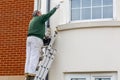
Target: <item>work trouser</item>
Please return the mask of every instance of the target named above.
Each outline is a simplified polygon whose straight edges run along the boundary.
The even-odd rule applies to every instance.
[[[26,58],[25,69],[25,73],[31,74],[35,74],[36,76],[36,69],[39,62],[39,59],[42,54],[40,53],[41,51],[42,45],[43,47],[43,43],[42,39],[39,38],[34,36],[29,36],[28,38],[27,36],[26,47]]]

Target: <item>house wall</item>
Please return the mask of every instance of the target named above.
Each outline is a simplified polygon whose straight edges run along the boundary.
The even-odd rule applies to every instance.
[[[26,40],[28,24],[32,16],[31,16],[33,11],[34,1],[35,0],[0,0],[0,79],[3,80],[11,80],[6,77],[7,76],[19,76],[24,74],[25,55],[26,54],[25,51]],[[11,79],[14,80],[14,78]]]
[[[105,21],[92,21],[70,22],[70,16],[69,9],[70,5],[67,4],[69,4],[69,0],[64,0],[64,2],[60,7],[60,8],[51,19],[51,24],[52,28],[58,27],[58,36],[56,41],[55,44],[57,51],[56,58],[51,68],[49,75],[49,80],[65,80],[65,74],[68,73],[84,73],[95,72],[99,73],[104,72],[110,73],[108,72],[116,72],[117,74],[117,80],[119,80],[120,78],[120,71],[119,69],[120,65],[119,66],[120,57],[119,59],[120,53],[119,49],[120,45],[120,36],[119,38],[120,30],[119,13],[118,9],[119,9],[118,3],[114,4],[116,5],[116,10],[117,14],[113,20]],[[50,7],[54,7],[55,6],[57,2],[57,0],[56,3],[54,2],[51,3],[52,6]],[[119,0],[115,1],[118,2],[118,1]]]
[[[85,28],[74,29],[70,30],[66,30],[58,32],[58,37],[56,41],[56,46],[55,44],[57,51],[56,59],[54,62],[51,69],[49,78],[51,79],[49,80],[55,80],[59,78],[60,80],[64,80],[64,73],[71,73],[88,72],[114,72],[114,70],[118,74],[120,73],[119,70],[120,64],[119,66],[120,57],[119,59],[120,54],[118,53],[120,53],[119,49],[120,45],[120,36],[119,38],[120,30],[120,26],[115,27],[117,26],[110,27],[102,26],[103,27]],[[120,79],[120,75],[118,75],[118,80]]]
[[[120,5],[120,0],[116,0],[116,10],[117,14],[116,12],[117,18],[116,16],[117,20],[119,20],[120,22],[120,9],[119,11]]]

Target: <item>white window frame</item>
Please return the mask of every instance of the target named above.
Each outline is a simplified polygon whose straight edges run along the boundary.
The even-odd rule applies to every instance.
[[[95,78],[110,78],[112,80],[118,80],[116,78],[118,77],[116,75],[118,74],[112,73],[100,73],[98,74],[91,74],[91,80],[95,80]]]
[[[116,3],[117,5],[116,0],[113,0],[113,18],[109,18],[105,19],[106,18],[102,19],[94,19],[82,20],[78,20],[72,21],[71,18],[72,17],[71,12],[71,0],[69,0],[69,17],[70,15],[69,21],[70,23],[74,23],[83,22],[96,21],[107,21],[116,20],[117,19],[116,16],[117,16],[116,11]],[[91,13],[91,15],[92,15],[92,14]]]
[[[65,74],[65,80],[71,80],[73,78],[86,78],[86,80],[95,80],[95,78],[110,78],[112,80],[117,80],[117,73],[116,72],[114,73],[105,73],[101,72],[103,73],[99,72],[101,73],[81,73],[73,74],[75,73],[71,74]]]
[[[90,78],[90,75],[88,74],[66,74],[65,76],[65,80],[71,80],[73,78],[86,78],[86,80],[90,80],[89,76]]]
[[[117,8],[117,1],[115,0],[113,0],[113,19],[116,20],[117,18],[117,13],[116,8],[117,10],[116,6]]]

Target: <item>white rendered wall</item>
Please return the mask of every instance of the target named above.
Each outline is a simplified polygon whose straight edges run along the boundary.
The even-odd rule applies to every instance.
[[[116,8],[116,13],[117,17],[116,15],[117,20],[119,20],[120,22],[120,0],[116,0],[116,5],[117,3]]]
[[[64,80],[64,73],[69,72],[102,72],[117,71],[118,73],[119,74],[120,62],[120,28],[118,27],[114,28],[110,27],[111,28],[91,28],[71,30],[67,31],[63,31],[59,32],[58,37],[56,43],[57,52],[56,59],[53,64],[51,69],[50,72],[49,80]],[[120,79],[120,75],[119,75],[118,76],[118,80]]]
[[[64,80],[64,73],[69,72],[105,72],[114,71],[118,72],[118,80],[120,80],[120,27],[104,27],[104,25],[98,28],[94,26],[94,28],[89,28],[90,27],[93,27],[89,24],[93,24],[91,23],[88,24],[90,25],[84,24],[88,26],[89,27],[88,28],[80,28],[71,30],[60,31],[58,34],[58,37],[55,44],[57,51],[57,52],[56,58],[53,64],[49,73],[49,80]],[[70,20],[70,9],[69,0],[64,0],[64,2],[56,12],[50,19],[50,23],[52,30],[54,30],[56,26],[63,24],[69,24]],[[120,12],[119,7],[120,1],[118,0],[116,0],[116,8],[115,13],[116,15],[114,20],[120,20]],[[59,3],[59,0],[51,0],[51,9]],[[45,5],[42,6],[42,11],[46,11],[44,8]],[[99,20],[95,23],[99,25]],[[81,27],[83,26],[77,25],[75,26],[77,27]],[[45,4],[44,1],[43,4]],[[102,22],[100,23],[101,25],[102,23]]]
[[[45,14],[47,10],[46,8],[47,6],[47,2],[46,1],[48,0],[41,0],[41,10],[42,14]]]

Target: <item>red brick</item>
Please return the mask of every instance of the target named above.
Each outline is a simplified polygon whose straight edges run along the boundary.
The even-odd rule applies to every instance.
[[[24,73],[25,56],[26,35],[27,33],[28,25],[30,18],[31,20],[31,15],[33,10],[34,0],[0,0],[0,28],[1,26],[0,33],[0,74],[1,76],[8,75],[23,75]]]

